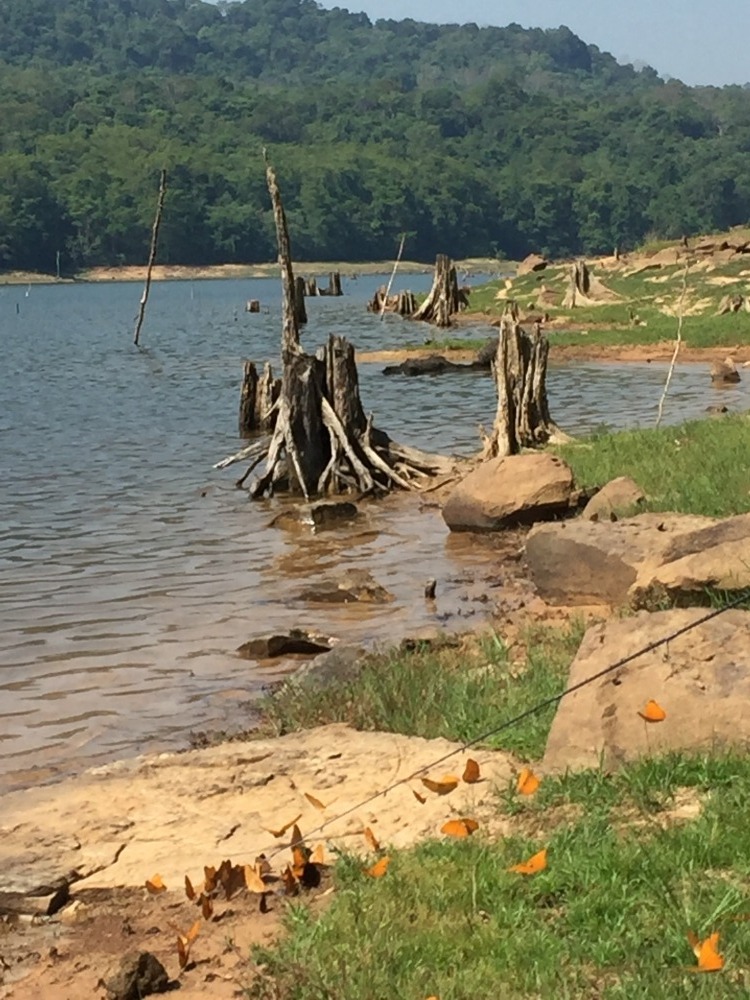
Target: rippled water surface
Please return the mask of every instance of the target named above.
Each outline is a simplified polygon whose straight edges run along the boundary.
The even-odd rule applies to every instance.
[[[235,469],[215,473],[212,464],[237,448],[236,419],[242,358],[276,359],[280,330],[279,283],[270,280],[171,282],[153,286],[140,351],[131,346],[140,286],[121,283],[0,288],[0,695],[0,788],[46,778],[106,758],[164,746],[185,746],[188,731],[237,726],[252,716],[249,704],[262,685],[290,665],[266,668],[236,657],[236,646],[270,628],[313,627],[332,635],[373,643],[410,628],[460,616],[451,582],[494,559],[487,542],[450,538],[437,512],[401,498],[367,507],[356,526],[312,537],[267,527],[279,503],[254,504],[233,487]],[[477,448],[477,425],[491,423],[496,403],[491,379],[477,373],[432,379],[384,378],[379,364],[362,364],[359,375],[364,405],[393,437],[427,449],[469,453]],[[667,365],[580,364],[553,368],[548,379],[552,414],[569,431],[652,423]],[[344,333],[363,351],[419,341],[423,329],[389,316],[382,322],[363,309],[382,275],[345,282],[345,298],[308,300],[309,321],[302,342],[315,347],[330,332]],[[343,565],[366,568],[396,596],[392,605],[355,607],[310,606],[297,597],[305,585]],[[670,421],[699,414],[712,399],[704,364],[677,369],[668,407]],[[430,575],[447,581],[434,607],[421,600],[423,580]],[[732,407],[748,406],[743,384],[720,395]],[[401,283],[418,292],[429,286],[428,276],[410,276]],[[259,298],[267,311],[255,316],[242,311],[246,299]]]

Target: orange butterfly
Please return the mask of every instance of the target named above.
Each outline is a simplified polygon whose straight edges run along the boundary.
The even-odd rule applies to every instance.
[[[274,830],[269,828],[268,831],[273,837],[278,838],[282,837],[287,831],[296,824],[301,817],[300,813],[297,817],[283,826],[279,830]]]
[[[367,842],[372,848],[376,852],[380,850],[380,844],[370,828],[366,827],[363,831],[364,838]]]
[[[313,807],[321,811],[325,811],[326,807],[321,801],[314,796],[306,792],[305,791],[304,796]]]
[[[696,934],[689,930],[687,937],[698,961],[698,967],[690,970],[696,972],[713,972],[721,970],[724,965],[724,960],[718,950],[719,932],[715,932],[703,941],[699,940]]]
[[[455,789],[458,785],[459,781],[458,777],[451,775],[445,775],[437,781],[426,777],[421,778],[422,783],[430,790],[440,795],[444,795],[449,793]]]
[[[310,856],[310,864],[327,866],[325,859],[324,844],[318,844]]]
[[[530,768],[525,768],[519,773],[517,784],[517,790],[519,794],[527,796],[533,795],[538,789],[541,782],[538,776]]]
[[[649,700],[643,709],[638,712],[639,716],[647,722],[652,723],[663,722],[666,718],[666,712],[655,700]]]
[[[159,874],[155,874],[151,879],[146,880],[145,886],[150,894],[158,894],[164,892],[167,888]]]
[[[200,919],[194,923],[185,936],[178,932],[177,945],[180,968],[184,969],[188,962],[190,950],[192,944],[199,934],[201,927]]]
[[[480,767],[476,760],[469,758],[466,763],[462,778],[465,783],[472,784],[478,782],[480,779]]]
[[[372,866],[365,870],[365,874],[376,879],[384,876],[387,872],[390,861],[390,856],[384,856]]]
[[[267,892],[268,888],[262,878],[257,866],[244,865],[244,878],[246,887],[250,892],[259,893]]]
[[[414,789],[412,791],[414,796],[420,804],[425,804],[426,800],[426,797],[422,795]]]
[[[188,876],[185,874],[185,889],[186,895],[189,901],[194,901],[196,897],[196,893],[194,888]]]
[[[441,828],[441,832],[449,836],[460,838],[464,838],[469,836],[478,829],[479,825],[476,820],[469,818],[460,818],[447,821]]]
[[[506,871],[527,875],[532,875],[544,870],[547,866],[547,849],[544,848],[530,858],[525,862],[509,867]]]

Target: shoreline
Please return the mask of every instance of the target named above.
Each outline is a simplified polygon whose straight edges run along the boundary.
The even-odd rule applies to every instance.
[[[670,361],[674,351],[674,340],[651,344],[632,344],[614,345],[556,344],[553,336],[550,340],[550,361],[561,363],[587,361],[607,363],[645,363]],[[395,364],[436,354],[441,355],[454,362],[463,363],[473,361],[477,353],[474,349],[442,347],[438,344],[434,346],[357,352],[356,363],[382,363]],[[717,359],[731,355],[737,364],[750,364],[750,344],[727,347],[687,347],[683,344],[676,363],[711,363]]]
[[[199,266],[181,265],[155,265],[152,272],[152,281],[257,279],[280,277],[278,262],[255,264],[228,264]],[[99,267],[87,269],[73,275],[58,278],[54,275],[35,272],[12,271],[0,274],[0,285],[101,283],[113,281],[124,282],[145,282],[147,269],[145,265],[128,265],[117,267]],[[324,277],[334,270],[351,280],[361,275],[390,274],[393,268],[393,261],[369,262],[347,262],[295,261],[295,267],[300,274],[309,277]],[[456,267],[470,276],[504,270],[510,265],[488,258],[473,258],[455,262]],[[400,261],[397,272],[403,274],[432,274],[434,264],[412,261]]]

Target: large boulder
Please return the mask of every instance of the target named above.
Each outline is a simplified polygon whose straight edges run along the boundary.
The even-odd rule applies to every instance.
[[[546,453],[530,453],[493,459],[481,464],[464,479],[450,495],[442,511],[445,522],[452,531],[494,531],[522,524],[529,524],[567,513],[577,502],[572,470],[560,457]]]
[[[615,522],[580,519],[534,527],[526,539],[526,557],[531,578],[540,596],[550,602],[571,605],[602,603],[615,606],[654,607],[669,601],[697,604],[704,603],[709,589],[732,591],[750,586],[750,513],[720,520],[692,515],[647,513]]]
[[[643,755],[655,755],[674,750],[713,751],[729,745],[747,746],[750,741],[750,612],[732,610],[694,628],[567,696],[561,701],[549,734],[544,759],[544,769],[552,771],[603,766],[612,768]],[[706,615],[703,609],[678,609],[653,613],[641,612],[632,618],[616,619],[589,628],[570,669],[569,686],[579,683],[654,642],[687,627]],[[646,723],[638,714],[653,698],[667,713],[663,722]]]

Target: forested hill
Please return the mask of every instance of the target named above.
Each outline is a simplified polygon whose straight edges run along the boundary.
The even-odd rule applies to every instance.
[[[251,0],[216,5],[195,0],[2,0],[3,24],[0,40],[0,56],[13,64],[87,65],[103,73],[150,69],[168,73],[230,76],[235,79],[252,79],[283,85],[392,79],[408,89],[444,85],[473,86],[491,77],[499,69],[541,88],[570,75],[578,82],[587,79],[608,83],[638,79],[632,68],[618,65],[614,58],[585,43],[565,27],[550,31],[459,25],[438,26],[412,21],[382,20],[373,25],[367,16],[340,9],[324,10],[313,0]]]
[[[158,258],[166,263],[211,263],[273,259],[273,230],[259,151],[266,144],[277,165],[298,259],[382,259],[392,257],[402,232],[408,233],[407,256],[428,261],[440,250],[457,256],[594,253],[632,245],[649,235],[671,237],[743,223],[750,219],[750,91],[740,87],[691,89],[674,80],[666,83],[650,68],[636,72],[562,28],[550,31],[379,21],[338,9],[324,10],[311,0],[252,0],[214,5],[194,0],[0,0],[0,268],[53,269],[57,250],[66,271],[93,265],[144,261],[160,168],[166,164],[171,178]]]

